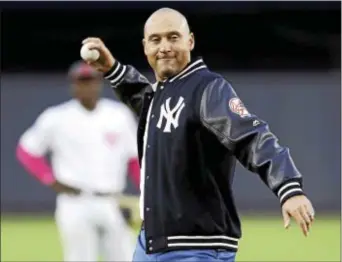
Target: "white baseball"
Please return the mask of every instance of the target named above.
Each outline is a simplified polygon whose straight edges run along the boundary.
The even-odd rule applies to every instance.
[[[89,44],[84,44],[81,49],[80,52],[80,54],[83,60],[92,62],[98,60],[100,56],[100,55],[99,51],[94,49],[92,50],[89,49]]]

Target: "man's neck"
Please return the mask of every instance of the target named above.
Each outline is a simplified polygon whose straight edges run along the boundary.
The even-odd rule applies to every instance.
[[[160,76],[156,73],[158,72],[155,72],[155,77],[157,82],[162,82],[167,80],[167,79],[165,76],[164,78],[158,77]]]
[[[80,104],[88,111],[92,111],[96,108],[97,102],[96,100],[92,101],[82,101],[81,99]]]
[[[192,61],[190,59],[185,65],[181,67],[181,69],[176,72],[176,73],[171,76],[167,77],[162,77],[158,76],[158,75],[155,71],[155,77],[157,82],[163,82],[170,78],[174,77],[181,73]]]

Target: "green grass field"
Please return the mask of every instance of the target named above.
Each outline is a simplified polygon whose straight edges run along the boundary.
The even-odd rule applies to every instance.
[[[281,217],[256,217],[248,216],[242,218],[243,231],[244,235],[241,241],[240,250],[238,254],[237,261],[340,261],[340,251],[341,247],[340,236],[340,218],[331,216],[317,219],[312,230],[307,238],[302,235],[298,227],[294,225],[288,230],[283,229]],[[3,217],[1,221],[1,261],[62,261],[62,255],[56,228],[52,219],[47,217]]]

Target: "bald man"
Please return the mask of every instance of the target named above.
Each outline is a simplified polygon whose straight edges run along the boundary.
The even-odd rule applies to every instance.
[[[140,117],[138,132],[138,149],[141,168],[141,182],[140,212],[143,222],[133,260],[140,261],[234,261],[241,235],[240,221],[235,206],[232,191],[232,184],[236,160],[249,170],[258,174],[261,179],[278,198],[282,209],[285,227],[289,226],[291,216],[301,226],[303,233],[307,234],[314,218],[314,211],[310,202],[303,192],[302,185],[302,176],[296,167],[287,148],[278,144],[277,138],[270,130],[266,122],[249,112],[228,81],[220,75],[209,70],[201,58],[191,59],[191,53],[195,45],[194,35],[190,32],[186,18],[177,11],[167,8],[163,8],[153,13],[146,22],[144,29],[143,48],[148,61],[155,74],[156,82],[152,84],[132,66],[121,64],[99,38],[86,38],[83,43],[100,52],[100,59],[90,64],[101,71],[122,100],[136,110]]]

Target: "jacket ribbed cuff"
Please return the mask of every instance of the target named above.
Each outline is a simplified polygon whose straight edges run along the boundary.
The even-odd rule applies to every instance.
[[[276,194],[278,197],[280,201],[281,205],[282,205],[290,198],[294,196],[300,195],[304,195],[304,194],[301,183],[297,181],[290,181],[285,183],[277,190]]]
[[[105,79],[109,80],[112,87],[117,87],[117,86],[123,79],[126,72],[127,67],[126,66],[121,64],[117,59],[112,67],[104,76]]]

